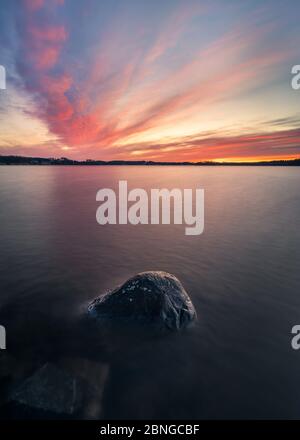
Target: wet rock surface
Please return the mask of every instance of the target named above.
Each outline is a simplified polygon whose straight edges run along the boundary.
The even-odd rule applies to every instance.
[[[28,411],[35,412],[43,411],[45,414],[50,413],[58,415],[72,416],[78,411],[81,406],[82,400],[82,392],[80,382],[71,375],[51,364],[47,363],[26,380],[18,387],[13,391],[9,399],[12,403],[26,407]]]
[[[149,324],[153,325],[157,328],[171,330],[179,330],[188,326],[196,317],[196,312],[192,303],[187,293],[177,278],[173,275],[165,272],[157,271],[140,273],[126,281],[123,285],[97,298],[90,303],[88,307],[88,316],[98,324],[110,322],[122,322],[126,321],[135,324],[147,325]]]

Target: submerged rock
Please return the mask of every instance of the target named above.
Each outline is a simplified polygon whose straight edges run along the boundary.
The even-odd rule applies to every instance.
[[[136,324],[153,324],[163,329],[175,330],[179,330],[185,327],[193,321],[196,317],[196,313],[193,305],[187,293],[177,278],[173,275],[165,272],[156,271],[141,273],[131,278],[118,288],[99,297],[92,301],[88,307],[88,316],[99,324],[110,321],[119,322],[125,321]]]
[[[73,376],[59,369],[51,364],[47,363],[31,376],[24,381],[12,394],[10,400],[12,402],[27,407],[32,410],[71,416],[79,409],[82,402],[82,394],[79,383]]]

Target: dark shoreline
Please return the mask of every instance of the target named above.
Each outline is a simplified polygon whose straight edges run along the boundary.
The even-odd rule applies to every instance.
[[[129,166],[127,165],[134,166],[300,166],[300,158],[289,160],[262,161],[254,162],[211,162],[207,161],[199,162],[172,162],[138,161],[116,160],[109,161],[93,160],[78,161],[65,158],[45,158],[35,157],[13,156],[0,156],[0,165],[22,165],[47,166],[51,165],[78,166]]]

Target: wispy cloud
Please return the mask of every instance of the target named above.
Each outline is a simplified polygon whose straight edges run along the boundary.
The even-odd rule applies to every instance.
[[[146,152],[147,159],[152,159],[159,157],[163,160],[171,160],[175,156],[177,160],[198,161],[204,160],[245,159],[257,159],[269,157],[271,159],[278,158],[284,153],[284,157],[298,157],[300,154],[300,126],[294,129],[271,132],[256,132],[232,136],[225,136],[220,133],[211,132],[207,133],[200,133],[194,136],[182,138],[172,142],[166,142],[162,144],[145,143],[141,145],[128,145],[124,147],[125,151],[119,150],[120,157],[124,158],[129,155],[138,156]]]

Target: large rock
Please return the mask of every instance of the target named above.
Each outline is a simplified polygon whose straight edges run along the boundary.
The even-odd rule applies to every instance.
[[[131,278],[118,288],[99,297],[92,301],[88,307],[88,316],[94,320],[99,324],[107,322],[128,322],[136,324],[153,324],[157,327],[172,330],[179,330],[185,327],[193,321],[196,317],[196,313],[193,305],[188,295],[179,281],[175,276],[165,272],[156,271],[141,273]]]

